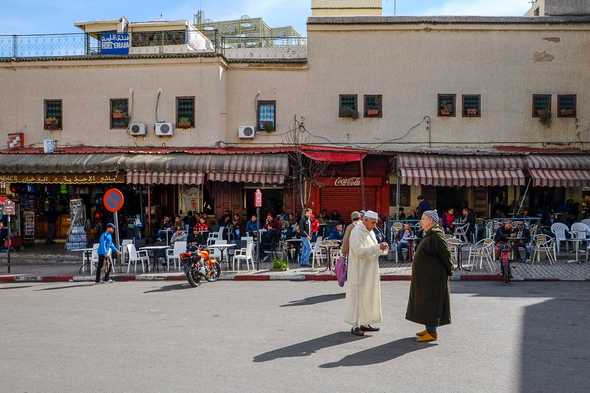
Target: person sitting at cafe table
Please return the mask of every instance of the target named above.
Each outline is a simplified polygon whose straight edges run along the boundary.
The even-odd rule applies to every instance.
[[[171,226],[170,217],[166,216],[164,216],[161,222],[159,230],[157,232],[156,237],[158,241],[163,241],[161,240],[166,239],[166,230],[170,230]]]
[[[329,234],[327,238],[327,240],[336,240],[340,241],[343,239],[344,233],[344,229],[343,224],[340,223],[335,226],[332,229]]]
[[[194,228],[194,240],[199,244],[205,244],[207,240],[209,229],[209,227],[204,217],[200,217],[198,222]]]
[[[246,233],[251,236],[259,230],[258,222],[257,217],[256,215],[252,215],[250,219],[246,224]]]
[[[239,243],[241,239],[242,233],[242,221],[239,213],[234,213],[230,227],[231,229],[231,236],[232,240]]]
[[[410,253],[409,250],[410,242],[414,240],[415,236],[414,232],[410,224],[404,224],[402,230],[398,232],[397,236],[398,244],[398,254],[399,258],[405,261],[409,260]],[[406,255],[405,260],[401,251],[406,250]]]
[[[454,223],[456,218],[454,212],[454,208],[448,208],[446,212],[443,214],[443,218],[442,222],[444,230],[448,233],[453,233],[455,224]]]
[[[170,244],[174,244],[177,241],[187,241],[187,236],[186,232],[182,229],[183,228],[179,226],[175,228],[177,229],[176,230],[172,236],[171,241],[170,239]]]
[[[512,240],[511,247],[516,259],[521,260],[520,254],[519,247],[524,246],[524,237],[519,236],[518,231],[514,230],[513,226],[509,221],[498,228],[495,234],[496,252],[498,259],[500,259],[501,251],[502,247],[506,245],[510,245]],[[500,261],[500,265],[503,273],[503,265]],[[527,253],[528,256],[528,250]]]

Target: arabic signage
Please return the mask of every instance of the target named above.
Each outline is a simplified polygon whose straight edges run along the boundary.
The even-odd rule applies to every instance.
[[[32,175],[0,175],[0,182],[13,183],[36,184],[102,184],[125,183],[125,176],[122,174],[82,174],[76,175],[72,174],[60,175],[55,175],[36,174]]]
[[[100,41],[100,53],[104,55],[129,55],[130,42],[129,33],[108,33],[102,35]]]

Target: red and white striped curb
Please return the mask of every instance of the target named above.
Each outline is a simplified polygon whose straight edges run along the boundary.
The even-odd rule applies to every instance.
[[[317,282],[336,281],[335,275],[331,274],[307,274],[303,273],[289,274],[265,274],[267,273],[253,274],[225,273],[221,279],[225,281],[248,281],[252,282],[263,281],[313,281]],[[93,277],[87,276],[63,275],[49,275],[43,276],[31,274],[7,274],[5,275],[0,275],[0,283],[31,283],[38,282],[42,283],[75,282],[88,282],[93,281]],[[168,274],[117,274],[112,276],[113,280],[118,282],[141,281],[183,281],[186,279],[183,273],[170,273]],[[488,274],[469,274],[452,277],[452,281],[502,281],[501,275]],[[381,281],[410,281],[412,276],[406,275],[400,275],[386,274],[381,276]],[[513,281],[590,281],[582,279],[578,280],[563,280],[556,278],[541,278],[537,279],[516,279]]]

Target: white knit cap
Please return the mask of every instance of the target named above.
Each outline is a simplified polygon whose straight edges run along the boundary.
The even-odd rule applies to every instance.
[[[366,219],[369,219],[377,221],[379,221],[379,217],[377,213],[373,211],[366,211],[364,215],[365,220]]]

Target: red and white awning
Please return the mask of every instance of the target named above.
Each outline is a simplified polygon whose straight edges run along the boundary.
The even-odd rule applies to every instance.
[[[570,155],[565,154],[563,155],[532,155],[527,158],[527,163],[534,187],[585,187],[590,186],[590,155]]]
[[[466,187],[511,186],[521,186],[526,184],[524,172],[524,161],[521,157],[507,156],[467,156],[411,154],[402,154],[398,156],[397,163],[402,184],[418,186],[424,185],[431,186]]]

